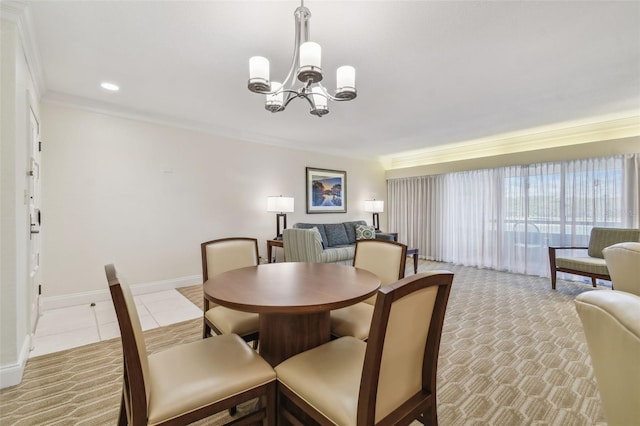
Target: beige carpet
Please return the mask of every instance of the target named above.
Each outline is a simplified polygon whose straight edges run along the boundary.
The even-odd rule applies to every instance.
[[[439,362],[438,387],[438,412],[440,425],[584,425],[605,424],[582,329],[573,304],[576,294],[592,289],[586,285],[558,282],[558,291],[552,291],[548,279],[421,261],[419,270],[448,269],[456,273],[444,326]],[[117,417],[121,382],[121,350],[119,338],[82,347],[29,359],[21,385],[0,391],[0,425],[114,425]],[[156,352],[166,346],[199,339],[201,331],[201,320],[194,320],[144,332],[149,349]],[[184,294],[201,307],[201,285],[180,290]],[[227,416],[223,413],[198,424],[203,425],[219,425]],[[407,274],[412,273],[413,266],[408,264]]]

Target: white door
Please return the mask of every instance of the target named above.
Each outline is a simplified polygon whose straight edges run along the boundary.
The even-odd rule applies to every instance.
[[[30,322],[31,332],[34,334],[39,315],[40,273],[40,258],[41,244],[40,237],[41,221],[40,204],[41,200],[40,187],[40,162],[41,154],[40,131],[39,122],[34,112],[31,108],[29,121],[30,129],[30,158],[29,181],[29,205],[30,233],[29,248]]]

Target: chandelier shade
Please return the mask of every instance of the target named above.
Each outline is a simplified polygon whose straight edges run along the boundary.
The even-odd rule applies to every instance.
[[[348,65],[339,67],[336,71],[336,90],[333,95],[320,83],[324,78],[321,64],[322,58],[322,49],[319,44],[309,40],[309,20],[312,14],[304,5],[304,0],[301,0],[301,6],[294,11],[295,23],[295,35],[294,54],[288,74],[282,82],[270,81],[270,67],[268,59],[261,56],[252,56],[249,61],[249,72],[248,89],[253,92],[265,95],[265,109],[273,113],[283,111],[293,99],[299,98],[306,99],[310,106],[310,114],[320,117],[329,113],[328,101],[345,101],[354,99],[357,95],[355,80],[355,68]]]

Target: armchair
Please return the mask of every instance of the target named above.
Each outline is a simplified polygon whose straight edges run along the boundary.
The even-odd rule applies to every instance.
[[[628,292],[640,296],[640,243],[632,242],[614,244],[602,250],[612,279],[612,285],[617,290]]]
[[[611,280],[605,259],[604,260],[603,249],[612,245],[623,242],[640,242],[640,229],[606,228],[593,227],[591,233],[588,247],[549,247],[549,258],[552,289],[556,289],[557,272],[562,272],[591,277],[593,287],[596,287],[596,279]],[[556,250],[570,250],[587,250],[587,256],[557,257]]]
[[[640,304],[640,296],[617,290],[615,291],[588,291],[577,296],[575,300],[576,309],[582,322],[593,369],[603,406],[606,421],[610,425],[635,425],[640,424],[640,364]]]

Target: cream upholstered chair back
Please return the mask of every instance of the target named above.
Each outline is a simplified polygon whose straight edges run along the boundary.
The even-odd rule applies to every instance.
[[[259,259],[257,238],[233,237],[208,241],[201,244],[201,253],[203,282],[214,276],[231,270],[258,265]],[[223,318],[216,318],[216,314],[210,309],[218,306],[205,297],[203,301],[204,318],[203,325],[203,338],[208,338],[212,329],[216,334],[231,333],[236,333],[248,341],[252,341],[257,344],[257,327],[258,318],[257,314],[243,313],[239,315],[226,309],[218,309],[217,313],[224,314]],[[222,328],[221,324],[227,328]],[[250,321],[249,327],[247,321]]]
[[[144,413],[135,413],[131,415],[146,418],[146,412],[149,401],[149,392],[151,388],[147,350],[136,306],[128,284],[117,275],[114,265],[105,265],[105,271],[109,285],[111,295],[118,320],[122,340],[125,374],[125,382],[138,381],[142,377],[142,392],[131,392],[131,388],[128,384],[123,387],[124,393],[123,397],[128,411],[144,410]]]
[[[435,411],[436,373],[441,333],[453,276],[450,271],[432,271],[425,273],[411,276],[384,287],[379,290],[366,351],[358,405],[358,420],[373,415],[376,423],[417,395],[422,394],[434,395],[432,407]]]
[[[583,325],[592,365],[603,405],[606,420],[610,426],[640,424],[640,296],[622,291],[609,291],[603,290],[586,292],[577,296],[575,302],[576,308]]]
[[[640,242],[627,242],[616,244],[608,247],[603,250],[604,256],[614,289],[631,293],[640,296]]]
[[[245,267],[258,265],[259,259],[257,239],[253,238],[235,237],[208,241],[201,244],[203,276],[203,281],[208,280],[212,276],[231,270]]]
[[[407,246],[399,242],[371,239],[366,240],[357,240],[353,266],[359,268],[364,269],[377,275],[381,281],[381,286],[385,286],[399,280],[404,277],[405,269]],[[363,302],[373,305],[375,304],[376,296],[374,295]]]

